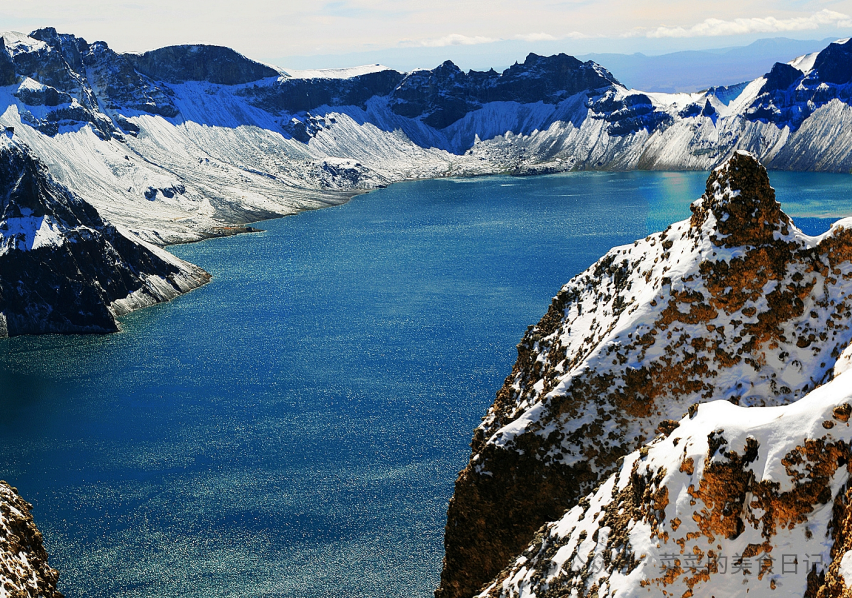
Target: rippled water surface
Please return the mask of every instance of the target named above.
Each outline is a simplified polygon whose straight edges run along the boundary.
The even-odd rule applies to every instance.
[[[176,254],[211,271],[214,282],[173,302],[134,313],[122,320],[123,332],[107,336],[51,336],[0,340],[0,474],[30,501],[67,597],[291,596],[296,597],[429,596],[439,579],[446,508],[456,473],[466,462],[471,434],[515,360],[515,346],[527,326],[538,321],[560,286],[614,245],[626,243],[688,216],[688,202],[702,194],[706,173],[585,173],[521,179],[501,177],[404,183],[357,198],[342,206],[260,224],[267,232],[171,248]],[[772,173],[783,207],[810,233],[823,232],[835,216],[852,214],[849,176]]]

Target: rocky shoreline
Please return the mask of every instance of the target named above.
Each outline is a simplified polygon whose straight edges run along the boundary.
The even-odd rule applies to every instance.
[[[59,573],[48,565],[48,556],[43,544],[43,537],[34,522],[31,512],[33,507],[18,494],[17,489],[0,480],[0,592],[9,597],[59,598],[63,596],[57,589]]]

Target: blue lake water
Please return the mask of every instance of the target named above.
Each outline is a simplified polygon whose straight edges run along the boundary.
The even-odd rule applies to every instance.
[[[528,325],[537,322],[562,284],[615,245],[633,241],[689,215],[688,204],[703,192],[706,173],[583,173],[520,179],[504,177],[403,183],[356,198],[346,205],[263,223],[264,233],[173,247],[174,253],[211,271],[214,282],[172,302],[124,317],[121,333],[105,336],[26,337],[0,340],[0,474],[31,502],[66,597],[114,597],[271,596],[318,597],[430,596],[439,579],[446,508],[456,474],[466,463],[471,434],[515,360],[515,346]],[[772,173],[781,204],[808,233],[823,232],[834,218],[852,214],[852,177],[844,175]]]

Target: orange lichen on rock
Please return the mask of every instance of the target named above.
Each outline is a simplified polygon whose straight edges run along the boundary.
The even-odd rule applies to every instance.
[[[32,506],[20,497],[15,489],[0,480],[0,595],[16,598],[62,598],[62,594],[57,590],[58,572],[49,566],[47,553],[43,545],[42,534],[36,527],[30,512]]]
[[[518,346],[518,359],[472,441],[471,460],[457,482],[448,513],[444,572],[436,598],[460,598],[474,593],[526,545],[550,514],[571,507],[618,466],[619,459],[655,436],[671,434],[671,425],[659,423],[680,418],[691,404],[722,398],[742,406],[789,404],[831,378],[834,361],[852,338],[852,231],[838,227],[818,241],[800,234],[778,204],[764,168],[751,156],[738,153],[709,176],[705,194],[692,205],[692,218],[631,245],[616,248],[562,288],[537,326],[530,327]],[[734,496],[752,483],[738,477],[735,464],[710,463],[702,483],[726,486],[728,508],[739,508]],[[714,519],[714,504],[701,517],[707,531],[726,537],[737,532],[736,518]]]

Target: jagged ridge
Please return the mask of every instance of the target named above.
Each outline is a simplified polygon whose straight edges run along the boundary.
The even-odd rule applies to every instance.
[[[564,285],[541,322],[528,330],[518,347],[518,360],[473,439],[470,464],[460,473],[449,509],[445,540],[446,556],[438,598],[470,596],[520,552],[540,525],[559,516],[614,470],[619,459],[653,437],[659,424],[670,427],[694,402],[724,399],[745,406],[790,404],[831,377],[833,364],[852,338],[852,220],[841,221],[822,237],[808,237],[797,230],[776,202],[766,171],[750,154],[738,153],[708,177],[706,193],[692,205],[693,217],[631,245],[614,248],[591,268]]]
[[[580,169],[712,169],[741,148],[752,152],[774,168],[849,171],[852,167],[852,86],[845,74],[849,42],[832,44],[816,56],[773,67],[766,76],[750,83],[689,94],[649,94],[625,89],[602,66],[561,55],[546,57],[534,55],[502,72],[463,72],[451,63],[406,74],[377,66],[340,72],[314,72],[294,77],[217,46],[174,46],[139,55],[120,55],[107,46],[45,28],[26,36],[7,33],[0,51],[0,100],[7,105],[0,124],[13,127],[65,185],[89,199],[106,218],[157,244],[204,238],[227,226],[342,202],[356,193],[404,179],[496,173],[535,174]]]

